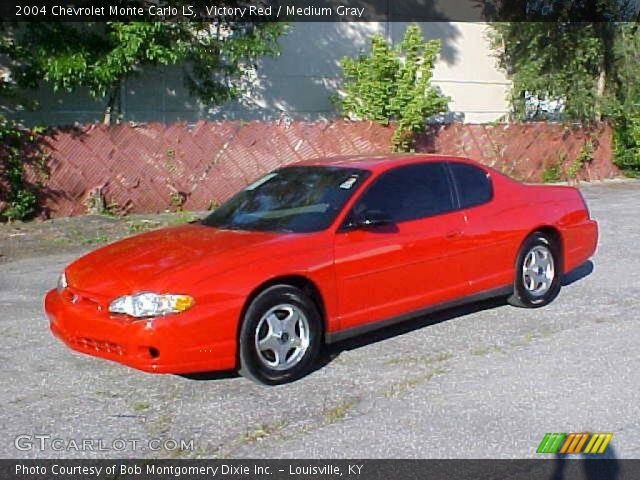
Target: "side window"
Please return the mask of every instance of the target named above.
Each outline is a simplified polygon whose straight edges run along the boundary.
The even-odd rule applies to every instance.
[[[386,213],[395,222],[402,222],[443,213],[454,209],[453,196],[444,163],[440,162],[429,162],[398,167],[385,173],[372,184],[355,204],[350,217],[356,217],[368,210],[378,210]]]
[[[449,165],[454,179],[456,183],[462,208],[468,208],[488,202],[492,197],[492,186],[487,174],[484,170],[468,164],[451,162]]]

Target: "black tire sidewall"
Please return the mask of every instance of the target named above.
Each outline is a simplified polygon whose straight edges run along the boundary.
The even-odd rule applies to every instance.
[[[519,252],[516,264],[514,287],[514,292],[518,305],[530,308],[535,308],[544,306],[548,304],[556,298],[561,288],[561,282],[562,260],[560,248],[557,242],[542,233],[536,232],[528,237],[524,242]],[[555,275],[550,288],[543,296],[534,296],[530,294],[524,286],[522,275],[522,270],[526,255],[536,246],[543,246],[549,249],[553,257]]]
[[[240,373],[258,383],[268,385],[276,385],[291,382],[303,376],[308,372],[319,352],[323,333],[322,320],[317,308],[313,301],[298,288],[286,285],[278,285],[268,288],[262,292],[251,302],[243,316],[239,337],[239,355]],[[270,369],[261,362],[255,347],[255,331],[261,318],[268,310],[277,305],[285,303],[291,304],[301,309],[306,316],[309,323],[310,333],[310,344],[303,358],[292,368],[282,371]]]

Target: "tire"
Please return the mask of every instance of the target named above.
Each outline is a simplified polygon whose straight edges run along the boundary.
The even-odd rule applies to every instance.
[[[514,293],[508,298],[508,302],[512,305],[525,308],[537,308],[547,305],[558,296],[561,286],[561,273],[562,265],[561,248],[557,241],[551,237],[541,232],[533,232],[523,243],[516,260],[515,266]]]
[[[240,374],[260,384],[267,385],[277,385],[291,382],[307,374],[318,354],[321,345],[323,330],[322,318],[315,303],[300,289],[287,285],[275,285],[264,290],[251,302],[243,317],[239,337],[239,356]]]

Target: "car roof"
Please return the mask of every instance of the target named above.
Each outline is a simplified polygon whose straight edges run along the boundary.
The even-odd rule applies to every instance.
[[[334,157],[318,158],[294,163],[290,166],[332,166],[350,168],[357,168],[374,171],[381,171],[403,165],[421,162],[438,161],[461,161],[467,163],[476,163],[467,158],[463,157],[435,154],[386,154],[382,155],[365,155]]]

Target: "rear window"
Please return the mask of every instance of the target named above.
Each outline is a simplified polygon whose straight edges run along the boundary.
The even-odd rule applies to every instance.
[[[486,203],[492,199],[492,185],[487,173],[483,170],[472,165],[461,163],[450,163],[449,165],[455,182],[457,186],[458,192],[460,198],[461,208],[468,208]]]

